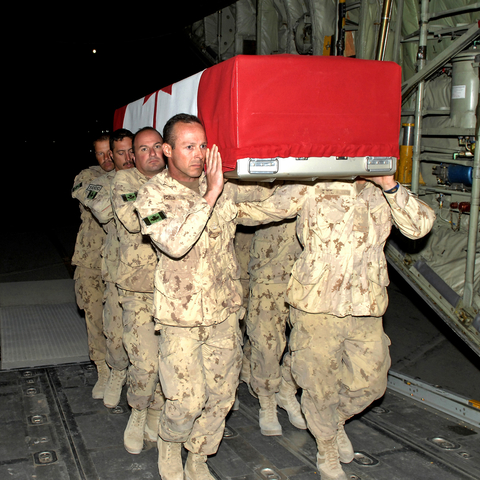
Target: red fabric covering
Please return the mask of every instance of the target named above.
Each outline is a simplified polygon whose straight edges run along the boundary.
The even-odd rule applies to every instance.
[[[265,56],[250,56],[240,55],[209,68],[202,75],[198,91],[198,114],[205,126],[210,145],[216,142],[222,155],[225,170],[234,170],[237,159],[248,157],[254,158],[328,156],[398,156],[401,106],[401,68],[394,63],[335,57],[288,55]]]
[[[234,169],[238,158],[246,158],[349,156],[399,156],[398,140],[400,128],[401,96],[401,68],[394,63],[335,57],[289,55],[263,56],[247,56],[241,55],[223,62],[180,82],[155,92],[155,105],[145,104],[150,95],[117,110],[114,116],[114,129],[124,127],[136,131],[143,126],[152,125],[162,131],[165,121],[176,112],[198,114],[205,126],[209,144],[218,144],[226,171]],[[156,100],[161,91],[166,93],[158,104]]]
[[[113,127],[113,131],[114,131],[120,128],[123,128],[125,115],[127,107],[128,106],[125,106],[115,110],[114,114]]]

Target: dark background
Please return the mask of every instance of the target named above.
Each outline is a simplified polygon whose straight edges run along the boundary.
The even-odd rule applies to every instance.
[[[20,232],[52,228],[64,224],[79,224],[78,204],[69,193],[75,176],[80,170],[96,163],[91,142],[96,131],[111,130],[115,109],[209,67],[190,41],[185,27],[225,6],[232,4],[232,0],[215,0],[204,2],[184,0],[168,2],[102,3],[100,7],[86,3],[64,4],[54,8],[18,6],[4,18],[4,24],[10,28],[3,55],[7,84],[4,91],[6,103],[12,110],[7,116],[7,135],[4,152],[3,185],[4,197],[11,199],[3,206],[4,225]]]
[[[65,267],[71,277],[73,271],[70,262],[80,218],[78,202],[71,198],[70,192],[76,173],[96,162],[92,153],[91,138],[96,130],[111,130],[115,109],[208,67],[188,39],[184,27],[230,4],[233,0],[212,0],[207,2],[184,0],[176,2],[106,3],[90,5],[86,2],[62,4],[51,7],[20,4],[3,8],[2,83],[3,144],[1,169],[2,195],[0,249],[0,282],[13,282],[65,278]],[[397,369],[434,383],[446,382],[442,386],[457,392],[472,395],[471,387],[479,384],[464,379],[477,378],[479,358],[438,319],[434,321],[457,344],[460,357],[470,356],[468,366],[462,358],[457,362],[445,345],[429,327],[420,326],[418,314],[407,314],[405,299],[418,301],[418,296],[399,282],[397,302],[391,301],[390,311],[396,315],[386,330],[394,339],[392,354],[400,363]],[[431,309],[425,309],[425,317],[433,318]],[[430,349],[433,353],[427,363],[425,356]],[[398,328],[398,335],[392,335],[391,328]],[[421,333],[417,340],[413,339],[415,331]]]

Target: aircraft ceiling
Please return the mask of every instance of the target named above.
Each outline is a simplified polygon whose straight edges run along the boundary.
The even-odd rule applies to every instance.
[[[89,43],[108,42],[122,43],[137,39],[156,38],[172,34],[190,24],[233,3],[233,0],[211,0],[205,1],[185,0],[179,1],[162,1],[137,3],[97,2],[91,5],[87,2],[55,4],[55,7],[49,7],[43,4],[26,7],[22,6],[22,11],[15,12],[16,6],[11,18],[15,18],[18,26],[10,35],[18,40],[28,38],[40,40],[50,40],[80,43]]]

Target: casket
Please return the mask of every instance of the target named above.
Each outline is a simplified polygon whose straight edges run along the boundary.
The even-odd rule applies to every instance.
[[[135,133],[141,127],[152,126],[161,132],[166,121],[176,113],[190,113],[198,116],[204,124],[209,145],[217,144],[222,157],[225,176],[250,180],[273,179],[353,178],[359,175],[389,175],[394,173],[399,152],[399,140],[401,105],[401,69],[396,63],[338,57],[286,55],[239,55],[166,87],[116,110],[114,117],[114,129],[124,127]]]

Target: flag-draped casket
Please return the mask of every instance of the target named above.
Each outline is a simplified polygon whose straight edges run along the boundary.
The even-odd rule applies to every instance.
[[[226,171],[234,170],[239,159],[252,158],[258,159],[324,157],[398,157],[401,102],[401,68],[395,63],[336,57],[286,55],[270,56],[240,55],[213,66],[118,109],[114,117],[114,129],[124,127],[135,133],[141,127],[152,126],[161,132],[166,121],[178,112],[198,115],[205,127],[209,144],[218,144]]]

